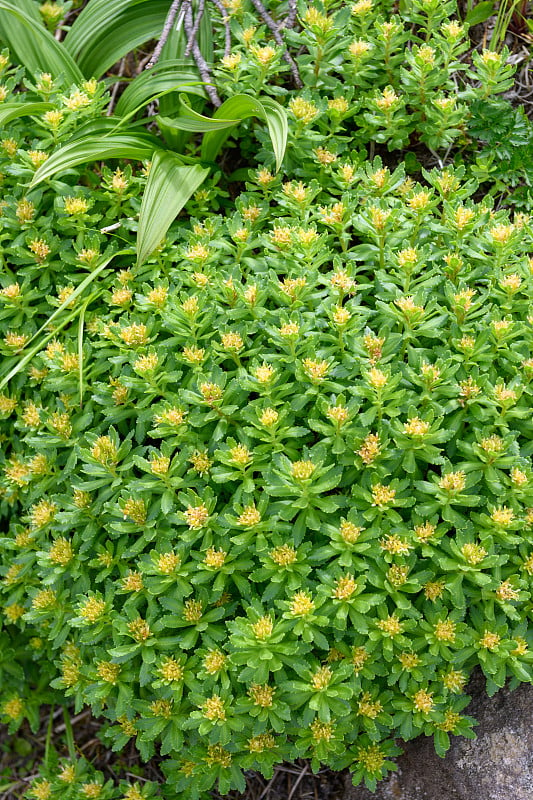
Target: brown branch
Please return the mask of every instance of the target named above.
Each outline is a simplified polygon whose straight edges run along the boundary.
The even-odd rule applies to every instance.
[[[160,56],[164,46],[169,36],[176,17],[182,0],[173,0],[165,21],[162,33],[152,56],[147,64],[146,69],[153,67],[157,62]]]
[[[191,32],[187,42],[186,47],[184,54],[185,58],[189,57],[191,52],[194,40],[196,39],[205,7],[205,0],[198,0],[198,7],[197,12]]]
[[[230,55],[231,51],[231,31],[229,23],[229,18],[227,15],[226,10],[221,1],[222,0],[212,0],[213,3],[219,11],[221,15],[225,30],[225,45],[224,56],[226,57]]]
[[[294,786],[292,788],[289,793],[288,800],[291,800],[298,786],[308,770],[308,765],[306,764],[303,769],[300,773],[299,776],[295,782]]]
[[[113,87],[110,98],[106,113],[107,117],[112,115],[118,91],[121,84],[121,80],[117,80]],[[126,63],[126,58],[123,58],[120,63],[119,72],[118,70],[117,76],[119,79],[123,77],[125,71]]]
[[[190,0],[184,0],[183,4],[185,12],[184,17],[184,26],[187,37],[192,40],[192,54],[201,76],[202,80],[205,84],[205,89],[212,103],[217,107],[221,106],[221,101],[215,88],[212,82],[212,78],[210,72],[209,67],[202,54],[196,38],[192,37],[193,25],[192,9]]]
[[[294,27],[296,21],[297,13],[297,4],[296,0],[288,0],[288,6],[289,12],[287,16],[283,22],[279,25],[278,30],[292,28]]]

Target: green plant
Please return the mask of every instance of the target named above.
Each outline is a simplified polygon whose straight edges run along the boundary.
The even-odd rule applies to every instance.
[[[531,170],[532,156],[532,126],[522,108],[513,108],[509,102],[502,99],[488,101],[478,100],[472,104],[472,116],[468,126],[470,135],[478,144],[478,150],[471,167],[473,175],[496,197],[511,197],[513,204],[517,207],[529,208],[531,204],[531,188],[533,177]]]
[[[528,415],[531,371],[527,311],[531,279],[529,221],[472,201],[475,185],[450,169],[426,173],[426,184],[416,184],[376,163],[351,163],[359,198],[336,189],[349,162],[334,165],[314,197],[313,183],[285,182],[262,168],[229,214],[180,226],[155,257],[117,274],[108,267],[100,273],[104,301],[87,303],[81,340],[78,325],[65,325],[31,361],[31,372],[17,371],[2,399],[5,432],[19,430],[5,454],[3,489],[11,533],[3,540],[3,599],[8,635],[39,641],[40,657],[57,671],[51,687],[109,719],[107,742],[118,749],[132,736],[145,759],[158,747],[173,758],[165,768],[173,791],[197,797],[217,780],[221,791],[242,787],[240,769],[252,766],[268,775],[277,761],[303,755],[338,768],[349,765],[373,787],[388,764],[390,736],[434,735],[438,752],[445,752],[450,732],[471,735],[463,690],[473,665],[480,664],[492,693],[508,678],[531,681],[529,615],[531,474]],[[110,197],[93,189],[90,208],[72,220],[50,199],[31,224],[72,231],[70,248],[95,236]],[[4,282],[4,348],[13,348],[13,318],[29,311],[31,273],[54,274],[52,253],[18,268],[29,283]],[[16,726],[27,712],[22,676],[3,691],[2,710]],[[82,407],[79,401],[79,361],[84,361]],[[50,301],[41,295],[42,318],[49,316]]]
[[[168,797],[201,798],[216,784],[221,793],[244,788],[243,769],[271,776],[277,762],[308,757],[314,770],[321,764],[349,769],[372,789],[393,765],[394,738],[432,735],[439,753],[447,751],[450,733],[473,736],[474,721],[463,713],[471,669],[480,666],[489,692],[532,679],[530,612],[533,524],[530,404],[533,358],[530,319],[532,222],[527,214],[498,207],[490,192],[506,192],[503,174],[494,189],[479,163],[468,166],[470,137],[502,136],[491,121],[513,74],[505,53],[481,52],[467,71],[461,59],[468,44],[450,5],[412,3],[400,15],[362,1],[350,9],[301,6],[301,28],[287,31],[286,42],[304,49],[294,57],[306,89],[296,95],[286,83],[282,47],[263,43],[264,29],[251,30],[252,13],[238,6],[232,12],[232,34],[240,42],[224,56],[222,37],[212,39],[217,87],[225,101],[211,118],[192,61],[175,77],[176,59],[134,77],[112,115],[104,84],[73,70],[100,55],[72,44],[76,21],[62,45],[30,13],[0,2],[0,23],[14,19],[11,38],[40,27],[37,41],[47,42],[53,77],[40,72],[44,62],[26,61],[27,74],[2,54],[0,169],[4,188],[0,228],[0,720],[14,733],[25,719],[35,728],[41,703],[88,709],[105,719],[101,740],[116,752],[133,740],[143,759],[161,756],[168,785],[159,788]],[[68,764],[50,758],[28,796],[43,800],[61,792],[66,772],[71,796],[138,799],[156,792],[111,785],[71,752]],[[429,153],[452,149],[467,164],[407,173],[401,160],[395,168],[369,156],[365,147],[393,150],[421,141]],[[146,133],[143,108],[158,97],[176,104],[153,119],[160,131]],[[83,24],[94,26],[93,45],[109,34],[100,24],[103,4],[90,0]],[[519,111],[504,123],[527,146],[528,130]],[[226,138],[239,118],[240,161]],[[454,105],[452,94],[461,75],[468,79]],[[247,123],[253,114],[267,123],[268,132]],[[120,2],[120,13],[132,13],[132,3]],[[78,62],[66,56],[68,36]]]
[[[73,90],[68,98],[62,101],[73,113],[89,108],[90,124],[81,129],[37,169],[29,189],[57,173],[93,160],[116,157],[140,159],[155,156],[140,214],[138,257],[144,259],[155,249],[164,236],[170,224],[210,172],[198,159],[177,155],[172,148],[161,149],[165,143],[136,130],[139,121],[129,129],[128,121],[149,102],[172,90],[178,89],[204,95],[194,84],[199,81],[186,81],[180,71],[176,74],[174,61],[162,61],[163,73],[156,67],[147,75],[133,82],[118,108],[122,110],[122,116],[99,119],[100,105],[92,100],[99,87],[93,78],[83,84],[82,90]],[[87,16],[98,31],[105,21],[104,32],[108,38],[110,21],[106,10],[105,19],[99,13],[99,4],[92,2],[73,27],[62,46],[32,15],[4,1],[0,6],[0,21],[4,26],[4,35],[23,63],[32,70],[46,69],[46,84],[34,88],[62,115],[59,90],[73,82],[78,85],[84,77],[69,52],[76,47],[70,44],[81,24],[80,40],[87,44],[88,29],[96,34],[87,21]],[[178,104],[178,116],[159,118],[163,136],[169,132],[171,141],[176,131],[206,132],[201,153],[202,162],[213,162],[230,132],[245,118],[256,115],[267,122],[275,154],[277,170],[281,164],[286,143],[287,125],[284,113],[280,106],[268,98],[263,101],[244,95],[234,95],[220,106],[212,119],[206,118],[191,108],[182,94]],[[124,41],[112,34],[112,64],[118,57],[117,42],[128,49],[150,37],[139,21],[137,9],[134,15],[133,40],[129,38],[129,28],[122,32]],[[88,71],[102,70],[111,64],[86,65],[78,53],[78,59]],[[15,114],[25,112],[14,105],[10,111]],[[59,141],[61,119],[54,140]],[[138,105],[131,107],[132,97],[139,101]],[[134,3],[121,3],[126,10]],[[31,104],[26,113],[33,113]],[[97,49],[100,59],[103,52]]]

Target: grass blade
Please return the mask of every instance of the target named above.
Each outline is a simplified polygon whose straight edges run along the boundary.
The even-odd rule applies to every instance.
[[[12,3],[7,0],[0,0],[0,29],[2,38],[17,61],[26,67],[32,75],[41,72],[49,72],[57,82],[60,78],[65,85],[79,84],[85,79],[83,74],[68,51],[54,39],[53,35],[49,33],[38,19],[23,10],[20,3]]]
[[[15,375],[19,373],[34,356],[64,327],[73,320],[95,299],[100,295],[103,289],[92,293],[83,305],[79,305],[68,313],[61,321],[30,350],[26,353],[22,357],[0,381],[0,392]],[[62,304],[51,314],[45,322],[26,344],[25,349],[31,345],[44,331],[50,328],[51,323],[77,299],[84,291],[105,269],[117,255],[131,254],[131,250],[120,250],[105,259],[82,281]]]
[[[63,715],[65,727],[65,734],[67,742],[68,753],[72,763],[76,763],[77,757],[76,747],[75,742],[72,724],[70,718],[69,712],[67,708],[63,706]]]
[[[288,132],[288,125],[285,110],[277,103],[266,97],[261,101],[244,94],[237,94],[225,101],[214,114],[213,119],[235,119],[235,121],[255,116],[265,121],[267,124],[276,160],[276,170],[280,169],[286,147]],[[201,156],[204,161],[214,161],[231,132],[229,129],[207,132],[202,142]]]
[[[50,762],[51,750],[53,746],[52,743],[53,723],[54,721],[53,717],[55,709],[53,704],[50,709],[45,742],[44,765],[45,769],[48,770],[50,769]]]
[[[172,222],[188,200],[205,179],[209,170],[196,165],[186,167],[178,157],[167,151],[158,150],[154,155],[141,206],[139,220],[137,246],[137,262],[141,265],[159,245],[166,234]]]
[[[83,341],[85,318],[85,314],[89,301],[86,301],[82,307],[78,324],[78,369],[79,391],[79,404],[81,409],[83,405],[83,381],[84,375],[83,366]]]
[[[28,346],[45,330],[58,315],[76,300],[79,295],[83,293],[84,289],[93,282],[98,275],[106,268],[111,260],[114,256],[108,258],[87,276],[58,308],[51,314],[47,320],[31,338],[27,343],[26,346]],[[75,312],[79,314],[79,309]]]
[[[35,21],[44,26],[43,20],[34,1],[35,0],[17,0],[16,7],[17,5],[18,10],[22,11],[28,16],[34,19]]]
[[[41,351],[49,341],[53,338],[70,322],[79,314],[79,308],[74,310],[53,329],[50,333],[45,336],[28,352],[22,357],[0,382],[0,390],[6,387],[10,380],[18,374],[31,361],[33,357]],[[98,291],[89,298],[90,303],[102,293]]]

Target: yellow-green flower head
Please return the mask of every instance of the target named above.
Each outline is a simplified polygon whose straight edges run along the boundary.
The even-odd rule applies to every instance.
[[[279,566],[288,566],[294,563],[297,559],[297,552],[291,545],[285,544],[276,547],[269,552],[270,558]]]
[[[413,700],[413,704],[416,710],[424,714],[428,714],[434,709],[433,693],[423,689],[419,689],[414,695],[412,699]]]
[[[227,659],[224,653],[217,649],[208,651],[204,658],[203,663],[205,671],[210,675],[215,675],[225,666]]]
[[[403,628],[401,622],[395,614],[393,614],[383,619],[378,621],[377,624],[378,628],[382,631],[382,633],[391,638],[392,638],[402,633]]]
[[[312,738],[315,743],[326,742],[330,741],[335,736],[335,726],[333,722],[323,722],[318,719],[315,719],[310,727]]]
[[[304,617],[313,612],[315,605],[310,594],[306,591],[300,590],[293,595],[289,603],[289,609],[292,616],[299,617]]]
[[[215,721],[219,720],[222,721],[226,719],[226,712],[223,700],[217,695],[213,695],[212,697],[208,698],[202,706],[202,711],[205,717],[211,721]]]
[[[247,743],[247,746],[250,753],[261,753],[267,750],[273,749],[275,747],[276,741],[273,735],[268,733],[263,733],[250,738]]]
[[[357,588],[357,583],[353,575],[349,574],[337,579],[335,587],[332,593],[332,598],[341,601],[347,601],[352,597]]]
[[[357,760],[365,767],[367,771],[374,774],[379,772],[384,764],[385,756],[378,744],[373,744],[366,747],[359,748],[357,752]]]
[[[184,670],[182,665],[172,656],[168,656],[163,658],[158,669],[158,673],[165,682],[170,683],[182,681],[184,674]]]
[[[357,708],[358,706],[358,714],[369,719],[375,719],[380,714],[383,709],[382,703],[378,700],[372,698],[371,692],[364,692],[358,701]]]
[[[198,529],[204,526],[209,519],[209,513],[207,507],[202,503],[197,506],[190,506],[185,510],[184,515],[187,523],[190,529]]]
[[[106,605],[104,600],[93,596],[88,598],[80,605],[79,612],[80,616],[87,620],[89,622],[93,623],[99,620],[103,615],[106,609]]]
[[[342,538],[346,543],[350,544],[354,544],[358,539],[364,528],[357,526],[352,522],[347,520],[342,520],[339,528],[339,532]]]
[[[292,463],[291,471],[294,478],[298,480],[308,480],[313,474],[317,466],[312,461],[306,460],[300,460]]]
[[[293,97],[289,103],[289,109],[297,120],[307,125],[314,121],[319,113],[319,110],[315,104],[301,97]]]
[[[209,745],[207,749],[206,762],[208,766],[218,765],[226,769],[231,766],[232,756],[227,750],[220,745],[216,744],[217,745]]]
[[[99,678],[103,681],[112,685],[116,685],[121,669],[121,665],[106,661],[102,661],[97,664],[96,672]]]
[[[143,619],[139,616],[128,624],[127,628],[129,633],[136,642],[145,642],[151,635],[151,630],[148,622]]]
[[[465,543],[461,548],[462,554],[468,563],[475,566],[481,562],[487,555],[487,550],[479,544],[473,543]]]
[[[275,687],[272,687],[267,684],[260,685],[258,684],[252,684],[248,692],[255,705],[265,708],[268,707],[272,707],[273,703],[273,699],[275,692]]]
[[[244,508],[237,521],[239,525],[246,527],[251,527],[257,524],[261,521],[261,515],[253,503],[248,506]]]
[[[251,628],[255,636],[260,640],[264,640],[270,637],[273,631],[273,622],[270,616],[261,616],[256,622],[251,624]]]
[[[329,666],[322,666],[315,671],[315,672],[311,677],[311,685],[314,691],[322,691],[329,686],[333,677],[333,672]]]

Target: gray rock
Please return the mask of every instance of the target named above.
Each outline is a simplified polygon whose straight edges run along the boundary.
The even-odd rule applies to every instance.
[[[352,787],[349,775],[347,779],[345,800],[533,800],[533,686],[523,684],[512,692],[504,688],[491,698],[486,695],[483,676],[477,674],[467,689],[473,700],[464,712],[478,720],[476,741],[453,736],[451,748],[443,759],[436,756],[431,738],[422,737],[401,745],[406,752],[397,759],[398,771],[379,784],[374,795],[364,787]]]

